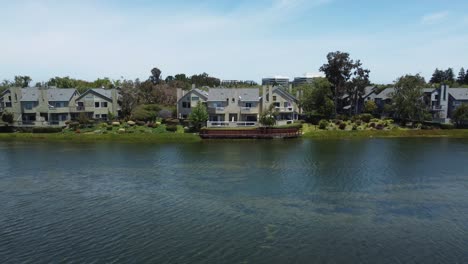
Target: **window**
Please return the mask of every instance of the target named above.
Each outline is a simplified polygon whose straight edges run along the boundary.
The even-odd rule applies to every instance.
[[[8,96],[9,101],[11,101],[11,96]]]
[[[290,107],[290,106],[289,102],[284,102],[284,106],[285,108]]]
[[[108,103],[106,102],[101,102],[101,107],[108,107]]]
[[[100,106],[100,102],[95,102],[95,108],[99,108]]]
[[[195,96],[193,96],[192,99],[192,101],[199,101],[199,97]]]
[[[280,107],[280,103],[278,102],[272,104],[276,107]]]
[[[101,119],[105,120],[109,119],[107,117],[107,114],[102,114],[101,117]]]
[[[272,96],[273,100],[273,101],[277,101],[277,96]]]
[[[25,103],[24,104],[24,108],[27,110],[31,110],[33,107],[33,102],[27,102]]]
[[[234,103],[235,102],[235,98],[232,98],[232,102]]]
[[[185,108],[191,108],[191,106],[190,102],[182,102],[182,107]]]
[[[12,103],[10,102],[6,102],[5,105],[5,107],[12,107]]]
[[[101,118],[100,117],[100,114],[96,114],[95,117],[97,119]]]
[[[245,107],[250,108],[252,107],[252,103],[245,103]]]

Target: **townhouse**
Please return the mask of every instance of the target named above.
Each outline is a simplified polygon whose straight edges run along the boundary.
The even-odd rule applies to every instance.
[[[192,90],[186,92],[180,89],[177,92],[177,114],[179,119],[187,119],[194,108],[199,103],[206,104],[209,117],[207,124],[208,127],[251,127],[258,126],[258,121],[261,114],[271,108],[277,113],[277,125],[291,123],[299,118],[300,111],[297,98],[293,96],[290,92],[280,87],[267,86],[263,86],[261,97],[259,88],[210,88],[206,91],[192,88]]]
[[[12,87],[0,94],[0,112],[8,112],[13,114],[13,125],[18,126],[64,126],[67,120],[76,120],[82,112],[91,118],[103,120],[107,120],[110,112],[117,117],[119,109],[118,104],[117,90],[91,89],[86,92],[82,95],[75,89],[64,89],[52,87],[30,87],[24,88]]]

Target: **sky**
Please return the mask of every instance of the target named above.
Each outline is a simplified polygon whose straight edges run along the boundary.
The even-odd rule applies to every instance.
[[[227,80],[253,80],[260,82],[262,77],[279,75],[293,77],[301,76],[305,73],[318,73],[321,65],[325,63],[327,53],[333,51],[349,52],[352,58],[361,60],[365,68],[371,69],[371,81],[375,83],[391,83],[401,75],[419,73],[428,79],[436,67],[443,68],[454,67],[456,74],[461,67],[468,68],[468,0],[398,0],[386,1],[364,0],[226,0],[168,1],[132,0],[83,0],[79,1],[39,0],[0,0],[2,19],[0,26],[0,80],[11,79],[16,75],[30,75],[35,82],[45,81],[54,76],[67,76],[87,80],[105,77],[113,79],[147,79],[153,66],[160,68],[164,76],[185,73],[189,75],[206,72],[213,76]]]

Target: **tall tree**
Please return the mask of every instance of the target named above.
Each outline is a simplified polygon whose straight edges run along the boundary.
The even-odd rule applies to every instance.
[[[365,94],[365,89],[370,83],[369,78],[370,70],[361,68],[362,63],[358,60],[356,63],[356,67],[353,73],[353,76],[350,82],[347,86],[347,92],[349,96],[351,108],[350,109],[350,114],[358,114],[359,101]]]
[[[418,74],[416,75],[406,75],[398,78],[395,84],[395,91],[392,97],[396,116],[404,121],[423,121],[426,112],[426,108],[423,99],[424,94],[423,89],[425,86],[425,81],[423,77]]]
[[[299,88],[303,94],[301,101],[301,106],[304,110],[307,115],[319,115],[324,117],[322,118],[329,118],[333,115],[334,111],[334,103],[332,99],[333,95],[331,91],[332,85],[326,78],[317,78],[313,83],[304,85]]]
[[[14,83],[16,87],[20,87],[24,88],[29,86],[29,85],[32,80],[30,77],[31,76],[15,76],[14,79]]]
[[[189,117],[189,119],[197,130],[199,130],[205,123],[208,120],[209,116],[207,109],[205,105],[201,103],[198,103],[196,107],[192,110],[192,112]]]
[[[452,84],[455,80],[455,75],[452,68],[448,68],[445,72],[444,77],[445,75],[444,81],[447,83]]]
[[[159,84],[161,80],[161,73],[162,73],[160,69],[155,67],[151,71],[151,75],[149,79],[153,84]]]
[[[464,84],[468,84],[468,68],[467,71],[465,75],[465,79]]]
[[[460,70],[460,71],[458,75],[457,82],[461,85],[465,84],[466,74],[465,69],[462,67]]]
[[[121,86],[120,92],[121,98],[119,101],[121,108],[122,115],[125,117],[129,117],[138,104],[138,91],[136,87],[137,84],[139,84],[139,80],[138,79],[134,82],[131,80],[123,80]]]
[[[437,68],[436,68],[430,80],[430,83],[433,84],[439,84],[443,82],[445,76],[444,75],[444,71],[440,70]]]
[[[444,72],[440,70],[438,69],[440,68],[436,68],[434,72],[430,81],[428,81],[432,84],[439,84],[443,82],[444,78]]]
[[[354,94],[358,93],[358,87],[367,79],[368,83],[368,75],[370,71],[362,69],[360,61],[355,61],[351,59],[349,53],[337,51],[335,52],[330,52],[327,56],[327,60],[328,62],[321,67],[320,70],[325,73],[326,77],[332,85],[331,91],[333,95],[334,102],[335,108],[334,112],[336,116],[338,105],[338,99],[342,97],[345,93],[350,91]],[[351,80],[353,76],[357,77],[353,85]]]

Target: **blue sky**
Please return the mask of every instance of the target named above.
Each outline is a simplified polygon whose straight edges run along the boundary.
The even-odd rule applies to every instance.
[[[152,67],[160,67],[164,76],[182,73],[192,74],[205,72],[222,79],[240,79],[260,81],[262,77],[277,75],[293,77],[316,72],[325,61],[327,52],[339,50],[349,52],[353,58],[361,60],[365,66],[371,70],[371,81],[378,83],[390,83],[405,73],[422,73],[427,79],[436,67],[443,68],[454,67],[457,74],[460,67],[468,68],[468,0],[398,0],[386,1],[364,0],[299,0],[219,1],[212,0],[186,1],[179,0],[163,1],[137,0],[133,1],[87,0],[77,1],[39,0],[28,0],[6,1],[0,0],[2,12],[0,51],[0,79],[12,79],[14,75],[29,75],[36,81],[44,81],[53,76],[71,76],[77,78],[92,80],[99,77],[122,78],[147,78]]]

